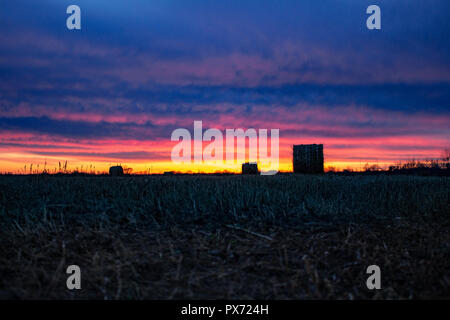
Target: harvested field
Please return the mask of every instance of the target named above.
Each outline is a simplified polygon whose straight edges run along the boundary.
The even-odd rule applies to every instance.
[[[446,177],[387,176],[280,175],[275,177],[259,176],[210,176],[92,177],[2,176],[0,182],[0,298],[53,299],[93,298],[98,299],[371,299],[450,298],[450,180]],[[79,265],[82,271],[82,289],[71,291],[66,288],[66,267],[72,264]],[[368,290],[366,286],[366,267],[374,264],[380,266],[382,274],[382,290]]]

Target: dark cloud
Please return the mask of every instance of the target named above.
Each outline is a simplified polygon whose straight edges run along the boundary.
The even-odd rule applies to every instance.
[[[126,123],[114,123],[100,122],[96,123],[83,121],[55,120],[47,117],[20,117],[18,118],[0,118],[0,132],[12,132],[21,133],[25,132],[38,133],[49,135],[63,136],[73,138],[91,139],[114,138],[120,138],[146,140],[158,139],[162,138],[167,139],[175,127],[167,126],[158,126],[148,123],[141,125]]]
[[[72,157],[74,156],[86,158],[92,158],[105,160],[109,159],[120,160],[167,160],[170,156],[170,154],[166,153],[147,152],[143,151],[133,152],[102,152],[104,153],[96,152],[61,152],[39,151],[31,151],[29,152],[37,155],[46,156],[59,157],[62,159],[69,156]]]
[[[78,150],[83,149],[87,149],[87,147],[79,146],[55,145],[57,144],[40,144],[20,143],[0,143],[0,148],[5,147],[5,148],[12,147],[17,147],[21,148],[25,147],[31,149],[76,149]]]
[[[252,106],[259,105],[294,107],[303,104],[311,106],[326,106],[332,108],[348,105],[363,106],[385,111],[425,112],[434,114],[449,113],[450,99],[450,84],[440,84],[394,84],[372,85],[319,85],[315,84],[289,85],[274,87],[265,87],[245,88],[225,86],[166,86],[133,88],[125,86],[112,89],[105,89],[86,86],[76,89],[53,88],[12,90],[3,93],[0,105],[3,111],[20,110],[20,103],[30,106],[46,105],[49,110],[59,110],[67,112],[120,112],[124,114],[155,113],[162,115],[200,115],[194,106],[205,105],[231,104],[241,106],[243,111]],[[207,115],[208,110],[201,110],[202,115]],[[218,112],[213,108],[210,112]],[[226,113],[225,107],[221,112]]]

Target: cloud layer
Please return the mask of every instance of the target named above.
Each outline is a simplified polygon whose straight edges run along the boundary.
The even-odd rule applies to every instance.
[[[171,132],[176,128],[185,127],[192,131],[194,120],[203,120],[205,128],[280,128],[280,154],[283,168],[289,169],[291,144],[324,142],[327,162],[332,165],[344,166],[377,161],[384,163],[413,158],[436,157],[450,145],[450,24],[448,19],[449,5],[446,1],[378,1],[382,11],[382,31],[368,31],[365,25],[367,1],[325,1],[304,3],[297,1],[181,1],[77,1],[82,11],[82,31],[70,31],[65,28],[65,8],[69,3],[48,0],[37,3],[20,0],[1,4],[0,28],[9,31],[0,35],[0,164],[3,170],[14,170],[33,162],[68,160],[78,165],[93,163],[104,169],[110,162],[126,162],[141,169],[153,165],[162,170],[170,169]]]

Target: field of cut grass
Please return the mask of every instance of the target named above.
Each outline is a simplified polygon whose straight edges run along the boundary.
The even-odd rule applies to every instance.
[[[446,177],[392,176],[283,175],[275,176],[195,176],[64,177],[36,176],[0,176],[0,298],[59,299],[89,298],[100,299],[268,299],[450,298],[450,179]],[[383,289],[372,291],[366,288],[366,267],[375,264],[381,267]],[[66,267],[73,264],[79,265],[82,271],[82,290],[66,289]]]

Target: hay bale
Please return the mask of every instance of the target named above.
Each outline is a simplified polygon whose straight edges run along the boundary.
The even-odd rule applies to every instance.
[[[124,175],[124,171],[122,167],[123,166],[114,166],[110,167],[109,171],[109,175],[112,176],[122,176]]]
[[[293,169],[295,173],[324,173],[324,163],[323,148],[323,144],[312,144],[308,145],[293,145]]]
[[[242,174],[258,174],[258,168],[257,163],[243,163],[242,166]]]

